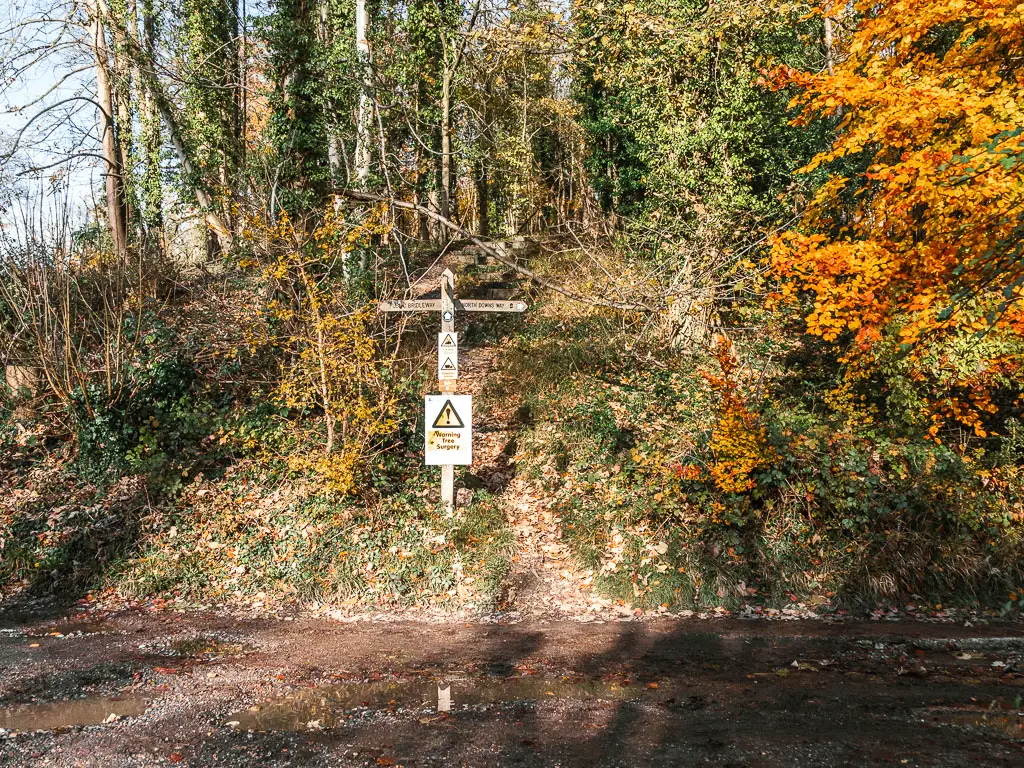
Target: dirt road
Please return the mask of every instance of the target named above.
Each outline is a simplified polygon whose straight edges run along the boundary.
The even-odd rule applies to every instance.
[[[740,620],[498,624],[342,623],[307,618],[260,620],[198,614],[124,612],[106,618],[0,624],[0,766],[298,766],[676,766],[1024,766],[1024,627],[1009,624],[968,627],[947,624],[778,622]],[[451,684],[452,710],[437,713],[437,680]]]

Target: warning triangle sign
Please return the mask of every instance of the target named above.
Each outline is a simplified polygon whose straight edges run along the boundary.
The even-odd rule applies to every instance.
[[[441,367],[441,371],[450,371],[457,370],[457,367],[450,357],[447,357]]]
[[[433,429],[454,428],[462,428],[466,425],[456,411],[450,400],[447,400],[440,410],[432,425]]]
[[[445,335],[441,342],[441,346],[456,346],[456,340],[451,333]]]

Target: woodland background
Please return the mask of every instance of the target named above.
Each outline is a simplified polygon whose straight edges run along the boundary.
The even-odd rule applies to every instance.
[[[432,387],[434,322],[377,315],[378,300],[404,296],[431,265],[461,259],[460,294],[497,285],[532,304],[525,317],[478,320],[462,329],[464,346],[498,349],[478,406],[513,403],[516,437],[508,461],[556,510],[565,540],[601,592],[642,608],[809,601],[836,607],[908,600],[1019,609],[1024,561],[1022,383],[1024,8],[1011,0],[739,1],[282,0],[248,8],[245,0],[36,0],[8,10],[0,40],[0,87],[7,110],[0,125],[0,349],[7,371],[0,402],[0,578],[5,596],[61,591],[216,600],[287,600],[355,606],[494,604],[514,554],[500,489],[482,484],[454,517],[435,506],[435,474],[422,467],[421,395]]]

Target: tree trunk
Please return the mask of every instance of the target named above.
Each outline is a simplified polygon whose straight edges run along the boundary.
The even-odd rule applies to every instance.
[[[493,143],[490,139],[489,133],[490,117],[488,106],[492,95],[489,81],[484,87],[484,98],[480,117],[481,127],[476,148],[478,158],[475,176],[477,191],[478,233],[484,238],[488,238],[490,234],[489,210],[490,206],[489,191],[488,162],[490,155],[489,150],[493,150]]]
[[[478,233],[483,238],[489,238],[489,190],[487,169],[485,159],[479,161],[478,171],[476,175],[477,189],[478,216],[479,220],[478,227]]]
[[[238,111],[238,128],[237,132],[239,167],[245,170],[247,163],[247,146],[248,68],[247,7],[246,0],[241,0],[240,4],[238,54],[238,79],[239,87],[237,99]],[[242,191],[248,193],[247,189]]]
[[[237,196],[245,192],[237,187],[242,175],[240,171],[245,168],[244,113],[244,96],[246,84],[243,79],[244,70],[241,61],[244,54],[244,40],[242,36],[242,20],[244,13],[244,1],[233,0],[232,37],[232,52],[230,81],[233,86],[232,111],[232,142],[233,158],[232,188]]]
[[[343,178],[342,173],[344,167],[343,154],[344,149],[341,138],[336,134],[337,126],[330,128],[331,131],[328,140],[328,162],[330,169],[332,185],[336,188],[346,185],[346,180]]]
[[[115,253],[121,256],[127,251],[127,226],[124,203],[121,159],[115,130],[114,107],[108,52],[104,28],[98,8],[92,7],[91,46],[95,64],[97,84],[97,99],[100,111],[101,150],[105,163],[106,212]]]
[[[705,347],[711,334],[715,308],[715,293],[713,287],[698,285],[694,277],[692,260],[688,256],[672,287],[672,299],[666,315],[667,328],[671,345],[680,351],[691,353]]]
[[[419,140],[415,145],[416,161],[414,203],[418,206],[425,206],[429,192],[429,174],[424,168],[427,158]],[[413,213],[416,217],[416,225],[418,239],[425,242],[430,240],[429,219],[421,213]],[[417,97],[414,114],[419,115],[422,106],[427,100],[425,82],[421,75],[418,81],[417,88]]]
[[[357,60],[360,85],[356,123],[355,180],[358,189],[365,190],[368,184],[371,160],[370,141],[370,123],[372,116],[372,103],[370,95],[369,66],[369,45],[367,35],[368,19],[366,5],[366,0],[356,0],[356,11],[355,15]]]
[[[122,46],[115,46],[113,60],[115,77],[114,82],[114,93],[117,114],[116,125],[116,135],[121,171],[122,198],[125,211],[126,229],[136,219],[137,209],[131,175],[134,164],[133,128],[134,124],[134,73],[135,67],[129,52]],[[123,24],[132,39],[138,39],[138,26],[134,0],[129,0],[125,4]]]
[[[824,21],[824,35],[825,63],[826,69],[829,74],[833,74],[834,66],[834,44],[833,21],[829,14],[831,10],[831,3],[826,6]]]
[[[142,88],[142,142],[145,161],[142,196],[144,205],[144,223],[151,239],[163,227],[162,205],[163,201],[161,170],[161,150],[162,146],[160,113],[150,90]],[[156,20],[153,0],[143,0],[142,10],[143,22],[143,46],[149,61],[156,60]],[[136,61],[136,81],[141,84],[142,80]]]
[[[441,116],[440,126],[441,140],[441,164],[438,194],[440,215],[446,219],[452,219],[451,210],[452,174],[453,176],[452,161],[451,112],[451,90],[452,72],[446,60],[442,77]]]
[[[418,234],[418,239],[425,242],[430,240],[429,219],[421,213],[416,213]],[[423,200],[421,191],[418,188],[415,192],[414,201],[417,206],[424,207],[426,201]]]

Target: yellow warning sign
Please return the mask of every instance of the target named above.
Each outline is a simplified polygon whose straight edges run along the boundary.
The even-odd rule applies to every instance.
[[[472,463],[472,397],[468,395],[426,395],[425,400],[425,461],[426,465],[435,465],[458,464],[467,465]]]
[[[442,406],[432,425],[432,429],[459,428],[464,428],[465,424],[453,406],[452,402],[449,398]]]

